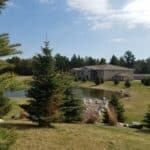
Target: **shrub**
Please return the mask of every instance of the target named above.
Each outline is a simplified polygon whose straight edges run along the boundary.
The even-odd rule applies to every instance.
[[[0,150],[8,150],[12,144],[14,144],[16,140],[16,135],[13,130],[1,129],[0,127]]]
[[[145,115],[144,118],[145,127],[150,128],[150,106],[149,104],[148,111]]]
[[[126,80],[124,86],[125,84],[126,89],[127,88],[131,87],[131,84],[129,80]]]
[[[108,107],[110,108],[105,109],[103,113],[103,123],[105,123],[113,126],[117,124],[117,115],[113,107],[111,106]]]
[[[96,77],[95,82],[96,85],[99,85],[100,83],[100,78],[98,77]]]
[[[145,78],[141,80],[142,84],[146,86],[150,86],[150,78]]]
[[[123,106],[119,101],[119,99],[115,96],[113,95],[111,98],[110,102],[109,103],[110,106],[113,107],[116,113],[118,122],[124,122],[125,121],[125,117],[124,114],[125,110]]]
[[[100,80],[101,85],[102,84],[104,83],[104,79],[102,77]]]
[[[114,83],[114,85],[118,85],[119,83],[119,81],[116,77],[113,81]]]

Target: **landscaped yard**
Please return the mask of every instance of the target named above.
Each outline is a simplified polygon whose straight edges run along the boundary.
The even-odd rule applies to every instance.
[[[150,105],[150,88],[148,85],[147,87],[143,85],[142,85],[140,81],[132,81],[132,87],[126,90],[130,93],[130,97],[129,98],[125,98],[121,99],[125,107],[127,120],[128,122],[133,121],[142,121],[144,115],[147,110],[148,105]],[[117,91],[125,88],[124,86],[124,82],[122,82],[118,85],[114,85],[114,83],[110,81],[106,82],[105,83],[98,86],[94,86],[96,85],[92,82],[88,82],[82,83],[80,82],[78,85],[81,87],[91,88],[102,89]]]
[[[76,149],[83,150],[142,150],[148,150],[150,146],[150,131],[144,130],[139,130],[124,128],[106,126],[102,124],[89,125],[85,124],[54,124],[54,128],[39,128],[33,123],[27,120],[18,120],[18,121],[10,119],[12,115],[20,111],[19,104],[26,103],[29,99],[16,98],[12,99],[13,108],[11,112],[5,117],[6,121],[4,125],[5,128],[10,128],[14,129],[17,134],[17,139],[16,143],[12,146],[11,150],[78,150]],[[150,102],[150,87],[146,87],[142,85],[139,81],[133,81],[132,86],[129,90],[131,97],[121,99],[125,106],[126,111],[127,121],[134,121],[139,120],[139,121],[143,120],[144,113],[147,111],[147,107]],[[86,83],[78,83],[83,87],[96,88],[112,90],[119,90],[124,88],[123,82],[116,86],[114,86],[112,82],[105,82],[103,85],[95,86],[94,83],[88,82]]]

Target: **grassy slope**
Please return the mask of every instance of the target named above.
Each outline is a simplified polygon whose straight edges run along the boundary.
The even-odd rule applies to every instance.
[[[140,82],[141,81],[132,81],[132,85],[131,88],[127,89],[129,92],[131,96],[132,97],[127,98],[123,98],[122,101],[124,104],[126,111],[126,115],[128,123],[130,121],[139,121],[143,120],[143,117],[145,113],[147,110],[147,108],[150,103],[150,87],[143,86]],[[86,87],[99,89],[114,90],[114,91],[119,90],[124,88],[124,82],[122,82],[118,85],[116,86],[112,83],[114,82],[105,82],[104,84],[97,86],[93,85],[95,84],[91,82],[88,82],[84,83],[80,83],[78,84],[82,87]]]
[[[75,149],[84,150],[92,150],[90,149],[99,150],[148,150],[150,146],[150,136],[147,132],[130,129],[111,127],[100,125],[73,124],[54,124],[55,128],[51,129],[41,128],[37,128],[35,124],[25,120],[15,121],[9,120],[9,117],[15,112],[20,111],[20,108],[15,104],[26,103],[27,99],[19,100],[13,100],[13,104],[14,108],[6,118],[8,119],[5,126],[9,128],[15,128],[18,135],[17,143],[12,147],[12,150],[70,150],[77,150]],[[132,97],[123,101],[125,105],[127,111],[128,119],[135,119],[133,118],[139,119],[139,114],[141,118],[142,118],[150,99],[149,98],[149,88],[141,85],[137,82],[134,82],[134,84],[130,90]],[[113,90],[117,90],[123,87],[122,82],[120,85],[115,87],[111,82],[106,82],[105,84],[98,87],[94,87],[92,84],[94,83],[87,83],[81,86],[92,86],[92,88],[106,88]],[[141,109],[137,112],[137,107]],[[141,101],[141,97],[143,98]]]
[[[55,128],[50,129],[44,128],[38,128],[32,123],[25,121],[16,121],[12,122],[12,120],[8,126],[8,124],[6,125],[10,128],[11,127],[15,128],[17,133],[18,133],[18,139],[15,145],[13,145],[12,150],[67,150],[147,150],[150,146],[150,134],[131,129],[119,128],[103,126],[104,125],[97,125],[75,124],[54,124]]]

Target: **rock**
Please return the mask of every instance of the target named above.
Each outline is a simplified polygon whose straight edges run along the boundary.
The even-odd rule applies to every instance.
[[[117,125],[119,127],[125,127],[125,124],[120,122],[118,122]]]
[[[2,119],[0,119],[0,124],[4,123],[5,121]]]
[[[18,113],[16,114],[11,117],[12,119],[16,120],[20,119],[20,113]]]
[[[139,122],[133,122],[129,124],[129,128],[142,129],[143,128],[143,124],[142,124]]]

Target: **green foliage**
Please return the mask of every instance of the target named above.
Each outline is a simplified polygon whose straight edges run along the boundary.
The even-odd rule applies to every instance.
[[[119,65],[119,61],[117,57],[114,55],[113,55],[110,61],[110,64],[115,65]]]
[[[14,88],[15,84],[14,79],[13,81],[14,77],[14,74],[10,73],[5,73],[5,71],[2,71],[5,69],[11,66],[11,65],[3,60],[0,60],[0,86],[1,84],[0,89],[0,117],[2,117],[8,112],[10,108],[9,99],[5,97],[4,97],[3,93],[8,89],[10,89]],[[9,38],[8,34],[0,34],[0,57],[1,57],[17,54],[21,52],[16,49],[16,48],[21,45],[19,44],[10,44]]]
[[[134,67],[135,63],[135,57],[133,53],[131,52],[133,51],[128,51],[130,50],[126,51],[124,55],[125,67],[132,68]]]
[[[109,118],[108,109],[105,108],[103,112],[103,118],[102,122],[106,124],[110,123],[109,122]]]
[[[28,96],[32,98],[29,105],[22,105],[21,107],[23,108],[30,114],[32,122],[33,121],[38,122],[39,126],[47,126],[47,127],[51,126],[51,122],[53,121],[54,117],[58,112],[59,103],[60,103],[62,96],[61,98],[61,94],[63,91],[60,87],[60,79],[59,75],[55,72],[54,67],[54,62],[53,58],[51,54],[51,49],[49,49],[49,42],[45,42],[45,46],[46,47],[42,48],[42,54],[38,54],[38,55],[34,57],[33,62],[33,81],[31,81],[31,87],[28,91]]]
[[[98,77],[96,77],[95,82],[96,85],[99,85],[100,83],[100,78]]]
[[[60,54],[56,54],[55,57],[55,66],[57,71],[64,72],[68,72],[70,69],[70,65],[69,58],[68,58],[65,56],[61,56]]]
[[[72,92],[72,87],[68,87],[65,92],[65,96],[63,100],[63,103],[60,108],[62,112],[64,117],[64,121],[68,123],[77,122],[81,121],[82,120],[83,108],[84,108],[83,105],[83,100],[80,100],[82,99],[76,97]]]
[[[126,80],[124,86],[125,84],[126,89],[127,88],[131,87],[131,84],[129,80]]]
[[[145,78],[141,80],[142,84],[146,86],[150,86],[150,78]]]
[[[4,9],[7,1],[9,0],[0,0],[0,12],[1,14],[1,9]]]
[[[8,130],[0,128],[0,150],[9,150],[11,145],[15,143],[16,139],[16,135],[14,131],[12,130],[10,130],[6,129]]]
[[[9,98],[8,98],[4,96],[3,97],[3,93],[0,93],[0,118],[1,118],[7,114],[10,110],[11,108],[11,106],[9,102]]]
[[[106,107],[103,113],[103,123],[105,123],[113,126],[117,124],[117,117],[116,112],[113,106],[109,106],[106,110]]]
[[[95,84],[95,85],[99,85],[104,83],[104,82],[103,78],[96,77],[95,82],[94,80]]]
[[[114,78],[113,83],[114,81],[114,85],[118,85],[119,84],[119,80],[116,78]]]
[[[32,63],[32,59],[22,59],[18,57],[13,57],[9,59],[7,59],[7,62],[13,65],[13,68],[6,69],[12,71],[19,75],[32,75],[33,74],[32,69],[33,71],[32,65],[33,67]]]
[[[119,101],[117,97],[113,95],[111,98],[110,102],[109,103],[110,106],[113,107],[115,111],[117,116],[117,120],[120,122],[124,122],[125,121],[125,117],[124,114],[125,110],[123,106]]]
[[[150,106],[149,104],[148,110],[144,117],[144,119],[145,127],[150,128]]]

